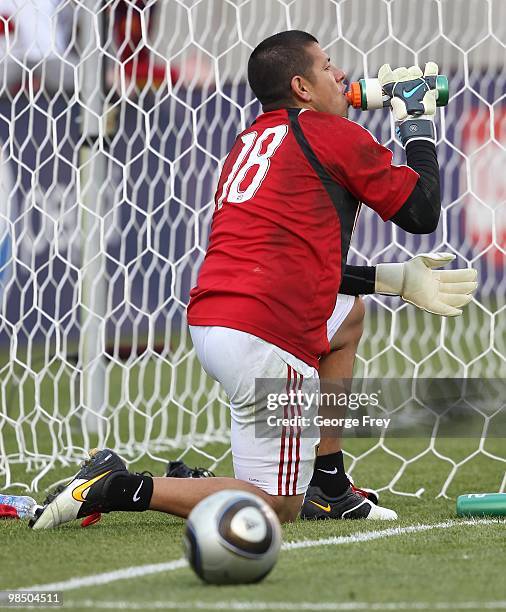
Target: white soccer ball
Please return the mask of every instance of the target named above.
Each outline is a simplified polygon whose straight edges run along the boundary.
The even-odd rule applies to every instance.
[[[209,496],[199,503],[191,512],[187,521],[185,535],[186,556],[195,573],[204,581],[213,584],[235,584],[259,582],[271,571],[277,559],[281,544],[281,529],[279,521],[273,510],[260,497],[250,493],[234,490],[224,490]]]

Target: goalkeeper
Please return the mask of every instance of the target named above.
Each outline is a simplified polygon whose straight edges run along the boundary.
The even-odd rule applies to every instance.
[[[267,408],[266,396],[255,392],[255,379],[268,378],[280,381],[280,391],[311,388],[318,379],[319,360],[329,354],[328,321],[332,318],[346,263],[349,244],[360,201],[410,233],[431,233],[437,226],[440,214],[439,173],[434,143],[435,94],[418,69],[393,72],[385,68],[379,75],[383,85],[390,90],[401,141],[406,148],[407,166],[392,165],[392,153],[377,142],[368,131],[346,119],[345,73],[335,67],[311,34],[290,30],[265,39],[252,53],[248,67],[250,85],[263,106],[263,114],[237,138],[225,162],[217,187],[209,247],[188,307],[188,321],[197,356],[205,370],[223,385],[231,404],[231,440],[235,477],[186,480],[129,473],[114,451],[104,450],[93,456],[72,481],[37,517],[34,528],[46,528],[96,512],[157,510],[186,517],[197,502],[216,491],[231,488],[255,492],[269,502],[283,522],[297,517],[313,474],[317,438],[307,435],[303,427],[273,428],[269,437],[256,437],[256,422],[264,421]],[[358,507],[353,491],[341,496],[350,509],[338,511],[349,518],[394,518],[393,513],[362,498]],[[411,292],[411,267],[386,277],[376,268],[374,279],[412,299],[417,292]],[[438,301],[456,309],[461,300],[442,296]],[[432,63],[426,70],[432,75],[436,69]]]

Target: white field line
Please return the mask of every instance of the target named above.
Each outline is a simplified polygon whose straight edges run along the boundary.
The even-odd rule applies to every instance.
[[[346,536],[341,536],[311,540],[287,542],[282,545],[282,550],[292,550],[302,548],[308,548],[333,545],[355,544],[407,534],[467,525],[472,526],[492,524],[498,524],[505,521],[491,519],[451,520],[433,524],[424,524],[380,530],[360,532]],[[176,570],[188,566],[187,561],[183,558],[176,560],[162,563],[134,566],[103,573],[81,577],[77,577],[62,581],[19,588],[18,591],[66,591],[91,586],[106,584],[120,580],[135,578],[158,573]]]
[[[313,540],[304,540],[283,543],[282,550],[290,550],[302,548],[309,548],[330,545],[338,545],[364,542],[412,533],[428,531],[435,529],[446,529],[462,525],[477,525],[492,524],[502,522],[495,519],[472,519],[462,521],[448,520],[443,522],[432,524],[422,524],[403,527],[396,527],[380,530],[359,532],[348,536],[337,536]]]
[[[226,601],[210,603],[203,601],[185,602],[149,601],[143,602],[86,600],[82,601],[68,601],[64,599],[64,608],[81,608],[127,610],[200,610],[289,611],[306,610],[311,612],[315,610],[344,612],[363,611],[370,610],[374,611],[441,610],[506,610],[506,601],[422,602],[402,602],[380,603],[358,602],[341,603],[333,602],[302,602],[298,603],[280,602],[254,602]]]
[[[81,577],[72,578],[65,581],[46,584],[16,589],[19,591],[31,591],[46,590],[65,591],[90,586],[106,584],[120,580],[145,576],[162,572],[177,570],[188,565],[186,559],[182,558],[177,560],[161,563],[135,566],[98,574]]]

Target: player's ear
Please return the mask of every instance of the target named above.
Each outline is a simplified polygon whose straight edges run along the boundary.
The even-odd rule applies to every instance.
[[[311,102],[311,95],[307,87],[307,81],[302,77],[297,75],[292,77],[291,84],[291,88],[293,96],[298,100],[305,102]]]

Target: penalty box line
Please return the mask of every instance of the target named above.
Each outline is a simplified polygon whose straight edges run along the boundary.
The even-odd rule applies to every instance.
[[[505,522],[495,519],[472,519],[470,520],[448,520],[443,522],[431,524],[424,524],[360,532],[346,536],[340,536],[310,540],[303,540],[283,543],[282,547],[283,551],[325,546],[355,544],[413,533],[429,531],[436,529],[447,529],[459,526],[472,526],[498,524]],[[72,578],[63,581],[18,588],[17,591],[67,591],[80,588],[107,584],[121,580],[141,577],[158,573],[177,570],[188,566],[186,559],[181,558],[173,561],[160,563],[134,566],[93,575]]]

